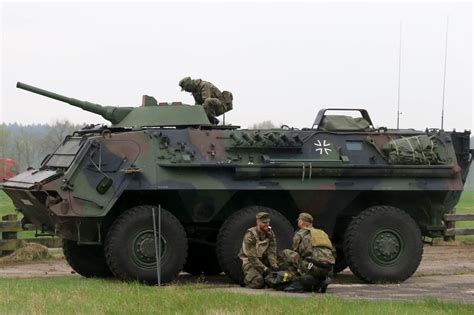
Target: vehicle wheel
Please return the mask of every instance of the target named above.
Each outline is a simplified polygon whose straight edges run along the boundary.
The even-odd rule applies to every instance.
[[[350,269],[358,278],[369,283],[392,282],[400,282],[406,280],[415,272],[421,261],[423,250],[423,245],[421,233],[417,224],[408,214],[397,208],[389,206],[375,206],[365,210],[353,219],[346,231],[344,239],[344,253]]]
[[[105,258],[103,245],[78,245],[76,241],[63,239],[63,252],[67,262],[75,272],[85,277],[92,277],[103,278],[112,277],[113,275],[108,266]]]
[[[233,280],[239,284],[243,276],[242,267],[242,263],[238,255],[241,248],[244,235],[246,230],[256,225],[256,221],[255,217],[258,212],[264,211],[269,213],[271,218],[271,225],[276,237],[278,249],[291,248],[291,245],[294,229],[288,220],[279,212],[270,208],[258,206],[251,206],[242,209],[231,215],[224,223],[220,229],[218,234],[216,251],[219,263],[223,271]]]
[[[203,274],[208,276],[213,275],[217,275],[222,272],[216,256],[215,246],[193,242],[189,242],[188,247],[188,253],[186,262],[182,270],[193,275],[199,275]]]
[[[111,270],[116,277],[123,280],[128,281],[136,280],[144,283],[153,284],[157,283],[155,241],[155,236],[153,228],[152,211],[152,206],[136,206],[126,211],[117,218],[113,223],[107,235],[105,245],[105,253],[108,264]],[[187,239],[184,229],[176,217],[169,212],[161,209],[161,236],[157,235],[161,242],[161,282],[165,283],[173,280],[181,270],[186,259],[187,251]]]
[[[336,262],[334,266],[333,265],[333,270],[334,274],[336,274],[342,271],[348,267],[347,261],[346,261],[342,247],[336,247]]]

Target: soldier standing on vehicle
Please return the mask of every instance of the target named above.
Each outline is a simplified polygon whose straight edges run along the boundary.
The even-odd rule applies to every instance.
[[[221,115],[233,108],[233,97],[231,92],[225,91],[221,92],[218,88],[211,83],[200,79],[191,80],[191,77],[186,77],[179,81],[179,86],[185,91],[192,93],[195,100],[196,105],[202,105],[211,123],[216,125],[220,122],[216,117]]]
[[[242,265],[244,276],[244,282],[249,288],[260,289],[265,287],[265,277],[273,271],[278,270],[278,265],[276,247],[277,249],[275,235],[270,226],[270,215],[266,212],[259,212],[256,216],[256,226],[247,230],[244,236],[241,251],[240,249],[239,257],[242,261]]]
[[[292,250],[288,249],[283,250],[281,254],[281,258],[283,262],[280,267],[283,269],[287,268],[291,274],[297,278],[283,291],[294,292],[313,291],[321,293],[325,293],[328,286],[331,282],[329,275],[332,271],[335,262],[334,249],[328,235],[322,230],[313,227],[313,217],[308,213],[300,213],[297,224],[299,229],[294,233]]]

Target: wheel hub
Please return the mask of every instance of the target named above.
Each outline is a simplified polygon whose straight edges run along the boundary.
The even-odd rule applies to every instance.
[[[154,235],[144,234],[146,235],[142,235],[137,239],[136,244],[136,249],[137,255],[143,259],[148,260],[151,258],[154,259],[155,257],[155,242],[153,236]]]
[[[132,244],[132,257],[135,263],[140,266],[145,267],[150,267],[156,265],[156,258],[155,237],[154,233],[151,229],[147,231],[143,231],[136,236]],[[163,257],[166,249],[165,246],[165,241],[162,235],[160,238],[161,242],[161,257]]]
[[[374,237],[372,243],[372,255],[375,259],[377,263],[384,265],[390,265],[396,262],[400,256],[403,247],[403,243],[401,238],[397,232],[391,229],[387,229],[378,232]]]

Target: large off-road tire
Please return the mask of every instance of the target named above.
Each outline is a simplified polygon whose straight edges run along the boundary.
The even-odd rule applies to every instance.
[[[276,236],[277,245],[279,250],[291,247],[292,238],[294,229],[288,220],[282,214],[275,210],[270,208],[258,206],[251,206],[242,209],[231,215],[224,223],[220,229],[218,234],[216,251],[219,262],[222,269],[231,279],[240,284],[243,277],[242,262],[238,256],[246,230],[256,225],[256,219],[255,217],[258,212],[264,211],[270,213],[271,222],[271,226]]]
[[[348,264],[345,258],[345,256],[342,247],[336,247],[336,262],[334,266],[333,267],[333,272],[336,274],[342,271],[348,267]]]
[[[149,284],[157,284],[157,272],[155,244],[155,236],[153,228],[152,211],[152,206],[142,206],[132,207],[120,215],[113,223],[107,235],[105,243],[105,255],[109,266],[114,275],[121,280],[130,281],[134,280]],[[176,217],[162,208],[161,213],[161,238],[158,234],[156,238],[161,240],[161,282],[165,283],[173,280],[182,269],[187,253],[187,239],[184,229]],[[158,220],[158,211],[156,211],[156,220]]]
[[[361,280],[371,283],[394,283],[403,281],[410,277],[416,270],[420,263],[423,251],[422,235],[416,222],[405,212],[397,208],[389,206],[375,206],[365,210],[353,219],[346,231],[344,239],[344,251],[345,257],[352,272]]]
[[[222,270],[218,262],[215,247],[209,244],[204,244],[193,242],[188,242],[188,253],[187,257],[186,262],[182,270],[189,273],[192,275],[200,275],[202,274],[207,276],[216,275],[222,272]]]
[[[107,264],[104,253],[104,247],[100,245],[78,245],[76,241],[63,239],[63,252],[67,262],[75,272],[85,277],[107,278],[113,276]]]

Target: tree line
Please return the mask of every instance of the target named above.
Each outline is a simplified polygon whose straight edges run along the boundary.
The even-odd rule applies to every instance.
[[[83,125],[74,124],[66,120],[61,121],[57,120],[52,124],[37,124],[21,125],[16,123],[10,124],[0,124],[0,158],[13,159],[18,165],[18,169],[21,173],[29,167],[39,168],[41,162],[46,155],[54,151],[67,135],[71,134],[76,130],[81,129]]]

